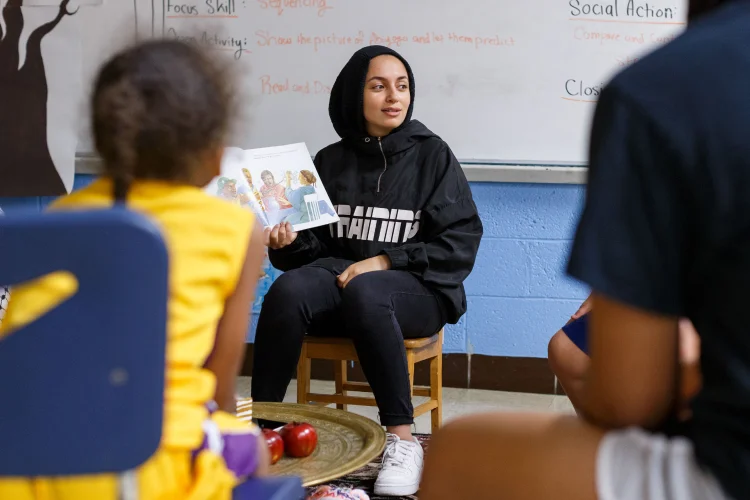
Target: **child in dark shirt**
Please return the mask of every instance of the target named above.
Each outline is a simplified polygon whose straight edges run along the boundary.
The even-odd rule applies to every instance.
[[[469,417],[449,423],[430,442],[420,500],[471,498],[586,500],[737,500],[747,498],[750,484],[750,344],[746,310],[750,299],[750,120],[750,0],[691,0],[689,28],[673,41],[639,60],[614,78],[600,94],[592,126],[586,203],[576,235],[567,271],[593,289],[588,323],[590,360],[578,401],[579,416],[494,414]],[[689,317],[700,337],[700,390],[690,402],[690,420],[677,434],[660,432],[680,406],[680,319]]]

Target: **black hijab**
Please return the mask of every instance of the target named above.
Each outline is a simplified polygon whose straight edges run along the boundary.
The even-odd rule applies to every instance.
[[[364,115],[364,93],[365,81],[370,62],[373,58],[383,55],[390,55],[399,59],[404,65],[408,75],[411,100],[404,122],[391,133],[398,131],[410,122],[413,110],[415,95],[415,87],[413,73],[408,63],[400,54],[389,48],[377,45],[373,45],[362,48],[355,52],[339,74],[333,86],[329,102],[329,115],[334,128],[338,135],[343,139],[364,137],[368,135]]]

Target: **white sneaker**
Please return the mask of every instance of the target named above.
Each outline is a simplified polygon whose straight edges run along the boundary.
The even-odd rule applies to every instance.
[[[388,433],[386,445],[382,461],[382,467],[374,486],[374,494],[385,496],[406,496],[415,494],[419,489],[423,466],[424,454],[422,447],[418,442],[401,440],[398,436]]]

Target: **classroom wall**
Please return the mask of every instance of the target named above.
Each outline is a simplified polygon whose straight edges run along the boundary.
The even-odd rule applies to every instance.
[[[548,339],[578,307],[587,294],[587,289],[564,275],[565,262],[584,197],[584,185],[472,183],[471,187],[484,225],[485,232],[474,271],[467,281],[468,311],[459,324],[446,329],[445,352],[517,357],[545,357]],[[21,210],[41,210],[53,199],[48,197],[0,199],[0,206],[8,215]],[[277,273],[272,271],[259,288],[261,295],[254,308],[248,340],[252,341],[263,292]],[[75,189],[85,186],[94,176],[77,175]]]
[[[565,264],[584,196],[584,185],[515,184],[479,183],[471,186],[484,226],[484,236],[474,271],[466,283],[469,310],[460,324],[446,330],[446,351],[497,356],[530,357],[547,357],[547,341],[578,307],[588,292],[587,288],[564,275]]]

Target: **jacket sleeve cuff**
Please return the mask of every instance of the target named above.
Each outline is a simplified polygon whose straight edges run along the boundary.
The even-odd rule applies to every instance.
[[[385,249],[380,253],[387,255],[391,262],[391,269],[396,270],[403,270],[407,268],[409,263],[408,253],[402,249],[395,248],[391,249]]]
[[[269,248],[269,252],[273,252],[279,255],[284,255],[294,253],[303,249],[307,247],[306,237],[303,236],[303,233],[299,233],[295,241],[283,248],[274,250]]]

